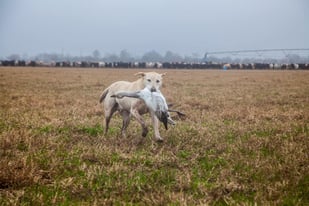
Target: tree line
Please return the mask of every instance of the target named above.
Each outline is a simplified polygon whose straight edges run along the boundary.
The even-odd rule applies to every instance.
[[[78,61],[99,62],[182,62],[197,63],[206,62],[229,63],[309,63],[309,55],[305,56],[301,56],[297,54],[287,54],[283,57],[278,58],[268,57],[267,56],[263,57],[259,56],[243,57],[238,56],[234,57],[228,56],[208,56],[206,57],[197,53],[193,53],[190,55],[181,55],[172,51],[168,51],[163,55],[158,52],[154,50],[149,51],[140,56],[135,56],[126,50],[119,51],[119,54],[113,53],[108,53],[103,56],[101,55],[100,51],[96,49],[89,55],[74,55],[59,53],[40,53],[34,56],[30,56],[26,55],[13,54],[1,59],[12,60],[30,60],[48,62],[54,62],[67,61],[74,62]]]

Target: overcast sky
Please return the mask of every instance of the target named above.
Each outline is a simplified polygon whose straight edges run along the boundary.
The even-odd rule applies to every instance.
[[[155,50],[163,54],[169,50],[184,55],[190,55],[195,52],[202,55],[207,51],[216,51],[254,49],[297,48],[309,48],[309,0],[303,0],[158,0],[0,0],[0,58],[15,53],[22,55],[34,55],[40,53],[50,53],[54,52],[75,55],[91,55],[94,50],[98,49],[102,55],[109,53],[118,53],[124,49],[134,55],[140,55],[151,50]]]

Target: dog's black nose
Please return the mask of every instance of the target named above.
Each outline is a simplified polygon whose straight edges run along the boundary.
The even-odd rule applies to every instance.
[[[151,88],[151,92],[156,92],[156,88]]]

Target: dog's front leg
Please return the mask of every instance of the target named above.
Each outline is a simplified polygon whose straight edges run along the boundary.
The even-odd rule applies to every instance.
[[[160,123],[158,118],[156,116],[154,112],[150,112],[152,120],[153,127],[154,131],[154,137],[156,141],[161,142],[163,141],[163,139],[160,135],[159,130],[159,124],[160,126],[159,122]]]

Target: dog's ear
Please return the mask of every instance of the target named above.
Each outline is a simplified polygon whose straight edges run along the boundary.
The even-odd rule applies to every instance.
[[[143,77],[145,76],[145,73],[143,72],[139,72],[133,75]]]
[[[162,77],[166,75],[168,73],[164,72],[166,73],[162,73],[161,76]]]

